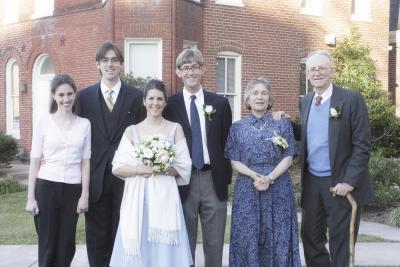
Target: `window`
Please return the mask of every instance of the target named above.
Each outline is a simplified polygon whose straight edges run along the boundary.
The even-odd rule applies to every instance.
[[[6,114],[7,134],[11,135],[18,139],[20,138],[20,85],[19,68],[17,63],[15,59],[11,59],[7,64],[6,73],[6,96],[7,94],[6,101]]]
[[[149,77],[153,78],[162,79],[162,43],[161,39],[125,39],[125,58],[127,62],[125,62],[125,73],[131,73],[135,77],[140,77],[145,78]]]
[[[306,74],[306,63],[304,59],[300,64],[300,93],[299,91],[300,97],[305,96],[308,92],[312,90],[312,86]]]
[[[32,19],[38,18],[51,16],[53,15],[54,7],[54,0],[34,0],[34,12],[31,16]]]
[[[231,106],[234,121],[241,119],[241,55],[231,52],[222,52],[217,55],[216,77],[217,89],[217,93],[227,97]]]
[[[320,16],[322,11],[322,8],[323,0],[301,0],[301,9],[300,13],[302,14],[309,15]]]
[[[370,9],[371,11],[370,4],[370,0],[352,0],[352,14],[351,19],[355,20],[364,21],[370,21]]]
[[[21,0],[14,0],[12,1],[7,1],[7,3],[5,3],[6,1],[3,2],[3,15],[2,24],[6,24],[18,22],[19,17],[20,1]]]
[[[215,3],[219,5],[226,5],[231,6],[244,7],[243,1],[241,0],[215,0]]]

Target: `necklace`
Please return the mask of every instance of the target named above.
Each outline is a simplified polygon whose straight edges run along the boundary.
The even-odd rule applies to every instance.
[[[162,116],[161,121],[158,127],[159,128],[154,129],[156,130],[151,129],[151,126],[148,121],[147,119],[146,121],[147,127],[148,127],[150,131],[150,128],[152,133],[152,134],[156,134],[161,130],[164,123],[164,119]]]
[[[265,122],[261,127],[257,129],[253,124],[252,127],[256,132],[259,132],[266,126],[267,122]]]

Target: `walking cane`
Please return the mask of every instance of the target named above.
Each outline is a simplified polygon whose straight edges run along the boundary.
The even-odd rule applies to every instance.
[[[357,204],[350,192],[346,194],[346,198],[347,198],[350,204],[352,209],[351,214],[350,228],[349,239],[349,258],[350,256],[349,263],[349,267],[354,267],[355,265],[355,234],[354,232],[355,224],[357,209]],[[333,192],[333,188],[330,188],[330,192]]]

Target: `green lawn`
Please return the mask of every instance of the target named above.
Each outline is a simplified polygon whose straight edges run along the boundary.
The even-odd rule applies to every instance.
[[[16,193],[0,195],[0,245],[32,244],[37,244],[37,238],[32,217],[25,211],[26,197],[26,191]],[[84,215],[80,215],[78,223],[76,237],[77,243],[84,244],[85,242]],[[378,237],[367,235],[359,235],[358,242],[393,242]],[[225,233],[225,243],[229,243],[229,238],[231,218],[228,215]],[[202,243],[201,227],[199,227],[198,239],[198,243]]]

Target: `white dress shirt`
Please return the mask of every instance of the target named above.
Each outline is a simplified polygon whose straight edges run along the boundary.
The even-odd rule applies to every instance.
[[[100,83],[100,87],[104,100],[106,101],[109,94],[109,90],[112,89],[113,93],[112,95],[113,103],[114,104],[115,104],[117,99],[122,85],[121,80],[119,80],[112,88],[108,88],[106,84],[102,81]]]
[[[81,170],[81,163],[82,159],[90,159],[91,153],[91,127],[88,119],[77,116],[70,130],[66,131],[59,128],[53,119],[51,115],[47,115],[39,121],[32,138],[31,158],[43,158],[43,163],[40,167],[37,177],[43,179],[56,182],[60,182],[70,184],[80,184],[82,179]]]
[[[203,150],[204,162],[206,164],[210,164],[209,153],[208,154],[207,141],[206,132],[205,119],[206,119],[203,111],[204,99],[204,93],[202,88],[200,88],[200,90],[195,93],[196,97],[195,103],[198,111],[200,122],[202,137]],[[186,109],[188,117],[190,124],[190,112],[191,96],[194,95],[184,88],[183,91],[183,95]]]
[[[333,87],[332,82],[329,87],[323,92],[324,93],[320,95],[322,97],[321,104],[322,104],[328,100],[332,95],[333,89]],[[316,96],[317,98],[318,94],[315,92],[313,100],[313,103],[317,102],[316,101]]]

